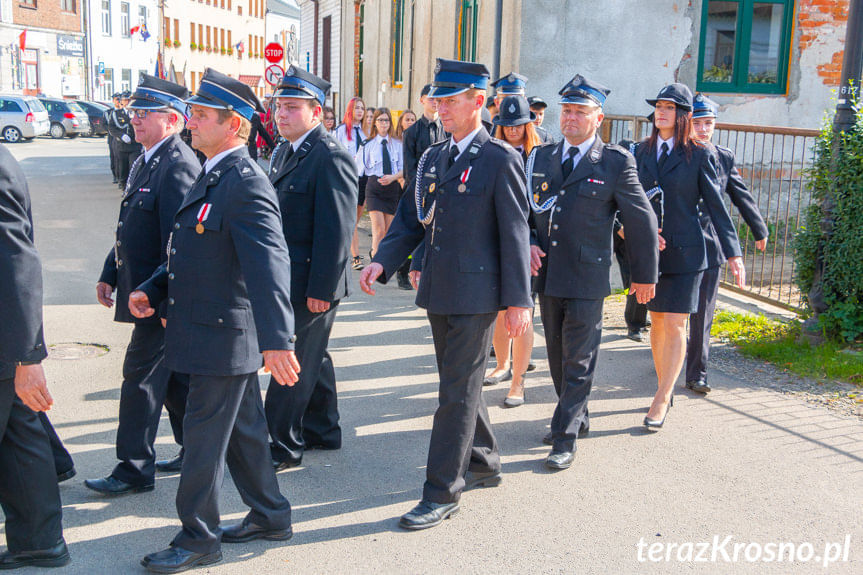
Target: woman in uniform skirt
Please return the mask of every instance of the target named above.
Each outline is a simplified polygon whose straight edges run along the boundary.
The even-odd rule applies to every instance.
[[[534,340],[534,331],[532,325],[523,335],[510,339],[505,324],[505,311],[500,311],[497,317],[494,330],[493,344],[497,366],[483,381],[484,385],[492,385],[511,379],[510,389],[503,403],[504,407],[517,407],[525,402],[524,378],[529,368]],[[501,102],[498,115],[494,119],[495,128],[494,137],[507,142],[520,153],[525,161],[534,147],[542,143],[534,125],[535,115],[530,109],[527,100],[521,95],[506,96]]]
[[[370,216],[372,228],[372,247],[370,251],[370,258],[374,255],[380,242],[386,234],[393,219],[403,189],[398,180],[402,177],[403,163],[403,155],[402,143],[394,137],[395,131],[389,109],[381,107],[375,110],[373,120],[376,135],[367,141],[360,152],[360,173],[368,178],[366,186],[366,207]]]
[[[692,92],[684,85],[675,83],[664,87],[656,98],[646,102],[655,108],[652,135],[635,149],[639,179],[658,218],[660,256],[659,267],[660,276],[654,299],[648,303],[652,324],[650,339],[658,382],[658,388],[643,424],[652,431],[661,428],[673,403],[673,387],[682,369],[686,346],[686,323],[690,313],[697,311],[700,278],[707,265],[706,250],[699,218],[699,209],[706,209],[717,231],[724,253],[730,256],[729,265],[735,275],[743,274],[740,248],[735,228],[722,200],[717,175],[716,160],[712,145],[698,143],[691,138]]]
[[[342,123],[335,130],[334,134],[337,139],[352,155],[357,163],[360,149],[367,138],[362,126],[366,110],[363,100],[358,97],[354,97],[348,103]],[[362,257],[359,253],[358,224],[363,212],[365,203],[365,190],[366,178],[360,174],[358,178],[358,196],[357,215],[351,243],[352,267],[356,270],[363,269]]]

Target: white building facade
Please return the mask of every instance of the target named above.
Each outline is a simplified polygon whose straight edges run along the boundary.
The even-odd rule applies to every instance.
[[[160,31],[157,0],[88,0],[89,10],[87,19],[89,48],[88,53],[92,99],[109,102],[114,91],[135,90],[141,73],[155,74],[159,47]]]
[[[300,59],[300,35],[301,13],[299,6],[292,0],[267,0],[267,7],[265,28],[266,32],[266,43],[275,42],[280,44],[284,50],[284,56],[280,65],[285,69],[290,65],[299,65]]]

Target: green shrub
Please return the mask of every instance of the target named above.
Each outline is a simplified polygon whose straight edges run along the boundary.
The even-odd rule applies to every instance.
[[[818,259],[823,261],[822,292],[828,310],[818,315],[819,325],[828,338],[853,341],[863,337],[863,112],[858,105],[855,125],[852,129],[838,134],[827,124],[817,139],[813,166],[808,171],[808,185],[815,201],[805,212],[803,225],[794,239],[795,261],[798,267],[796,280],[802,292],[807,295],[812,288]],[[831,234],[823,231],[824,203],[828,199],[833,203]]]

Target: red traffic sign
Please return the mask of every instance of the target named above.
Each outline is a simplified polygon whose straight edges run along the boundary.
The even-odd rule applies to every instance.
[[[265,58],[268,62],[273,63],[278,63],[282,61],[284,54],[284,49],[280,44],[275,42],[271,42],[265,46],[264,53]]]
[[[272,64],[266,68],[265,73],[265,79],[268,84],[275,86],[279,84],[285,73],[283,68],[277,64]]]

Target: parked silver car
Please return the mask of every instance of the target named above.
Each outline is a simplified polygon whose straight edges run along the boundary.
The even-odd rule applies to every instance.
[[[66,136],[74,138],[81,134],[88,134],[90,130],[89,118],[87,114],[75,101],[50,98],[38,98],[48,111],[50,119],[50,134],[52,138],[62,138]]]
[[[16,143],[22,140],[29,140],[35,137],[48,133],[50,126],[49,114],[41,102],[36,97],[10,94],[0,94],[0,135],[9,143]]]

